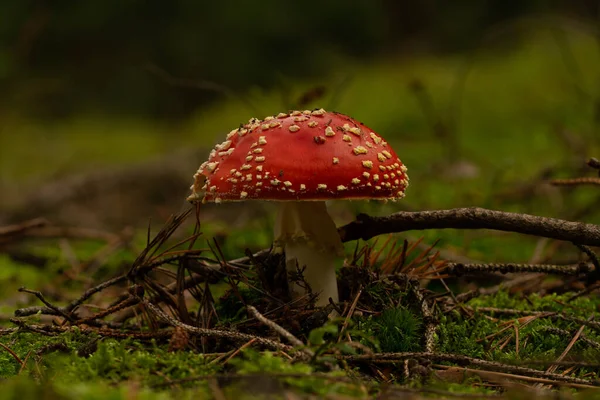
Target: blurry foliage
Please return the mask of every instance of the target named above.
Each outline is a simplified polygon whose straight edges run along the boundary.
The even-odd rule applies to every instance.
[[[264,374],[264,380],[269,381],[275,380],[269,377],[270,374],[294,374],[309,375],[315,371],[314,367],[310,365],[302,363],[297,363],[293,364],[287,359],[269,352],[263,352],[261,353],[251,349],[245,349],[241,357],[233,359],[228,363],[236,369],[238,374]],[[345,393],[349,394],[356,393],[357,389],[348,384],[342,383],[342,384],[324,380],[318,377],[308,377],[298,377],[283,378],[279,381],[286,385],[300,390],[305,393],[309,393],[323,396],[336,393]],[[263,385],[255,384],[244,385],[246,390],[258,390],[261,392],[260,388],[265,386],[263,381]],[[344,374],[339,372],[331,376],[344,376]],[[260,376],[253,379],[260,381]],[[280,386],[275,382],[276,387]]]
[[[44,400],[65,400],[75,398],[64,394],[60,394],[58,390],[49,382],[44,382],[38,385],[33,385],[29,379],[20,376],[9,380],[4,380],[2,394],[0,395],[3,400],[37,399]],[[86,399],[92,399],[92,397],[86,397]]]
[[[322,83],[327,83],[328,93],[308,106],[331,106],[364,122],[389,140],[409,169],[411,183],[404,201],[387,205],[358,203],[354,209],[370,213],[386,213],[398,208],[423,209],[473,205],[542,214],[546,212],[556,215],[581,207],[591,197],[586,189],[557,193],[561,190],[539,191],[526,198],[545,198],[540,202],[522,202],[514,185],[537,178],[547,167],[564,174],[587,157],[597,155],[596,147],[600,144],[595,113],[595,88],[600,87],[598,43],[593,35],[583,29],[574,29],[567,32],[568,49],[580,72],[576,77],[571,73],[552,34],[541,23],[526,30],[527,38],[509,51],[498,53],[488,46],[473,51],[471,58],[422,56],[405,59],[392,55],[365,63],[353,62],[323,78],[313,81],[293,81],[288,90],[298,95]],[[160,123],[124,116],[116,118],[85,115],[49,122],[11,115],[3,116],[0,123],[0,183],[13,186],[34,179],[42,181],[74,171],[90,171],[104,166],[138,162],[151,156],[187,146],[208,147],[218,142],[231,128],[253,116],[265,116],[285,109],[281,87],[268,90],[252,89],[244,92],[258,111],[246,108],[237,101],[219,101],[198,109],[191,117],[178,123]],[[435,107],[434,115],[451,133],[449,139],[439,138],[432,127],[436,122],[424,110],[411,87],[417,80]],[[447,146],[450,139],[458,142],[454,159],[474,166],[474,175],[462,175],[448,157]],[[351,77],[338,87],[334,84],[344,73]],[[462,234],[441,232],[462,241]],[[581,97],[580,88],[585,88],[591,96]],[[189,166],[191,172],[198,166],[199,160]],[[503,37],[507,40],[515,34],[508,31]]]
[[[278,71],[295,76],[310,76],[332,67],[338,52],[352,53],[358,57],[374,53],[385,34],[384,10],[380,1],[363,0],[350,2],[338,0],[322,2],[312,0],[299,2],[268,0],[258,3],[242,1],[229,2],[181,0],[167,3],[160,1],[112,1],[102,2],[59,2],[29,1],[4,3],[0,8],[1,43],[3,48],[0,52],[0,78],[6,93],[12,92],[14,100],[21,100],[35,112],[44,115],[62,115],[84,106],[104,109],[117,113],[176,116],[185,114],[202,103],[214,98],[216,94],[188,88],[173,88],[148,71],[147,67],[154,65],[176,76],[222,83],[235,90],[254,85],[271,86],[276,83]]]
[[[157,67],[176,77],[224,85],[237,92],[256,85],[267,88],[285,84],[286,79],[323,77],[341,68],[347,59],[362,60],[385,54],[407,53],[400,49],[417,46],[440,51],[455,51],[477,47],[482,33],[495,24],[533,13],[557,11],[583,17],[593,13],[595,5],[588,1],[549,4],[543,1],[509,2],[498,0],[482,2],[448,2],[440,0],[417,2],[378,0],[283,1],[265,0],[259,3],[236,0],[227,2],[183,0],[169,2],[132,0],[124,1],[82,2],[26,0],[2,2],[0,9],[0,107],[21,109],[38,116],[62,116],[90,110],[122,114],[176,117],[189,114],[199,106],[223,95],[223,87],[212,87],[206,91],[171,85],[151,70]]]
[[[102,243],[97,242],[73,241],[66,244],[68,251],[55,240],[47,240],[40,244],[29,246],[16,246],[6,253],[0,253],[0,285],[6,293],[13,293],[20,287],[41,288],[60,287],[59,294],[63,295],[72,290],[77,293],[81,290],[81,286],[87,284],[96,279],[118,273],[128,268],[137,256],[131,248],[124,248],[118,249],[96,266],[96,257],[104,248]],[[141,237],[137,241],[142,248],[144,241]],[[4,306],[0,304],[0,312],[4,310]]]

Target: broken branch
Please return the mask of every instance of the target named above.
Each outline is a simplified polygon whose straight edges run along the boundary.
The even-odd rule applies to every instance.
[[[575,222],[554,218],[491,210],[475,207],[441,210],[410,212],[400,212],[382,217],[374,217],[364,214],[359,214],[356,220],[337,229],[344,242],[360,239],[367,240],[375,236],[383,234],[413,230],[436,229],[488,229],[533,235],[591,246],[600,246],[600,226],[581,222]]]

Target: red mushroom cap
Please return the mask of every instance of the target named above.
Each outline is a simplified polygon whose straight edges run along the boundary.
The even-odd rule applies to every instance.
[[[294,111],[264,118],[264,120],[252,119],[246,124],[230,132],[224,142],[216,146],[194,176],[195,180],[189,201],[237,201],[250,199],[283,201],[345,199],[366,199],[395,200],[403,197],[408,183],[406,168],[385,140],[365,125],[343,114],[318,109],[313,111]]]

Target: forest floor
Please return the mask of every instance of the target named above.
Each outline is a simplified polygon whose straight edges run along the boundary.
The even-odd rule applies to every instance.
[[[316,83],[301,83],[289,93],[255,91],[245,96],[263,116],[286,108],[279,99],[295,96],[303,109],[329,105],[366,123],[383,134],[409,168],[411,185],[401,203],[337,202],[329,209],[340,227],[352,222],[358,212],[383,216],[398,212],[409,219],[411,212],[474,206],[509,212],[493,222],[478,214],[479,230],[459,218],[444,229],[411,228],[365,240],[347,240],[338,271],[341,296],[337,318],[327,319],[328,311],[312,308],[310,298],[286,304],[273,295],[275,284],[267,272],[277,269],[280,260],[262,249],[270,248],[274,211],[272,204],[256,203],[201,207],[198,216],[184,201],[193,174],[215,141],[250,116],[237,99],[226,101],[175,127],[143,121],[102,120],[93,115],[43,126],[11,114],[2,119],[2,132],[16,132],[12,139],[0,135],[0,148],[20,145],[24,152],[4,152],[0,160],[2,199],[0,206],[0,375],[3,398],[91,399],[248,398],[476,398],[523,397],[600,398],[600,305],[597,250],[600,219],[599,164],[589,157],[600,156],[600,97],[587,88],[598,87],[600,57],[593,56],[594,40],[576,32],[558,46],[549,36],[535,35],[517,49],[495,57],[484,55],[468,62],[455,59],[390,60],[352,69],[347,76],[332,77],[322,98],[305,99]],[[523,220],[522,213],[562,219],[552,230],[543,219]],[[508,218],[517,218],[508,229],[498,229]],[[568,221],[587,222],[570,231]]]

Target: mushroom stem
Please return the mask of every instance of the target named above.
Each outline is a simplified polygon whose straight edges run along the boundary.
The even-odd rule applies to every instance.
[[[335,260],[343,251],[343,246],[335,225],[328,212],[324,201],[306,201],[302,202],[288,201],[281,203],[274,229],[276,245],[284,250],[286,255],[286,266],[288,273],[288,278],[298,271],[302,271],[303,280],[310,286],[310,290],[318,295],[316,306],[322,306],[327,305],[331,297],[335,303],[339,301],[335,268]],[[290,290],[293,297],[300,297],[309,290],[300,283],[290,282]]]

